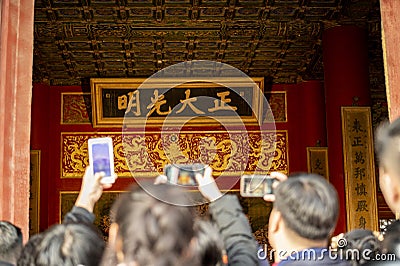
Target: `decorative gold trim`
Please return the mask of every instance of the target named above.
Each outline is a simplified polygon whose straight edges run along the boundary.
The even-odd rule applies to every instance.
[[[355,194],[356,189],[351,174],[353,174],[356,163],[352,151],[356,151],[353,147],[354,144],[359,143],[358,138],[356,143],[348,140],[348,137],[351,137],[352,130],[351,126],[347,124],[347,118],[350,114],[354,116],[360,113],[365,116],[366,122],[365,131],[365,137],[366,153],[365,161],[368,165],[365,169],[365,184],[370,186],[368,192],[371,194],[364,200],[370,200],[370,203],[368,212],[370,228],[369,229],[378,231],[377,199],[376,196],[376,183],[374,161],[371,113],[370,107],[342,107],[341,110],[342,125],[343,147],[344,167],[345,183],[346,201],[347,223],[347,229],[348,231],[359,227],[355,226],[354,220],[356,216],[356,209],[353,203],[361,198],[357,199]]]
[[[81,96],[87,95],[91,95],[91,93],[81,92],[62,92],[61,95],[61,111],[60,124],[63,125],[89,125],[91,124],[89,120],[89,122],[85,122],[79,123],[80,122],[74,123],[69,123],[65,122],[63,118],[64,118],[64,95],[83,95]],[[90,116],[89,119],[90,121]]]
[[[30,190],[30,194],[33,198],[30,197],[29,212],[30,226],[31,225],[29,229],[29,234],[32,235],[39,233],[40,223],[40,174],[41,154],[41,150],[30,150],[30,163],[31,167],[30,176],[31,181]]]
[[[324,177],[329,181],[329,174],[328,147],[307,147],[307,162],[308,172],[318,174]],[[322,171],[315,171],[315,169],[313,169],[312,164],[313,154],[317,155],[319,153],[323,153],[324,161],[323,169],[320,169],[325,173],[322,173]]]
[[[64,174],[63,168],[64,162],[64,154],[63,145],[64,135],[90,135],[90,137],[99,136],[111,136],[115,135],[119,136],[123,133],[119,132],[62,132],[60,140],[60,178],[82,178],[84,171],[83,166],[88,164],[86,157],[82,159],[87,161],[83,161],[81,172],[81,176],[69,175]],[[283,135],[282,138],[286,138],[285,142],[282,151],[285,153],[281,155],[286,165],[285,169],[282,169],[284,165],[280,165],[276,168],[269,170],[281,171],[287,174],[289,171],[289,150],[288,139],[289,139],[287,130],[277,130],[271,131]],[[145,177],[154,177],[154,173],[144,172],[137,171],[134,176],[140,178]],[[222,171],[224,176],[234,176],[239,173],[236,171]],[[117,170],[117,174],[121,177],[125,177],[129,178],[133,176],[125,171],[119,172]],[[79,157],[80,159],[85,153],[79,145],[74,148],[79,149]],[[207,134],[221,134],[221,131],[207,131]],[[193,134],[193,131],[181,131],[180,134]],[[229,132],[229,134],[234,133],[242,133],[242,131],[238,130]],[[255,130],[251,130],[247,132],[259,133],[259,131]],[[130,132],[130,134],[141,134],[143,133],[137,132]],[[243,173],[248,174],[254,173],[250,170]],[[118,156],[120,159],[125,157]],[[127,167],[123,167],[120,169],[124,169]]]
[[[200,88],[215,87],[216,84],[223,84],[234,88],[240,86],[240,83],[244,84],[248,84],[248,79],[240,78],[198,78],[198,82],[188,83],[186,78],[174,78],[151,80],[147,80],[145,84],[141,84],[147,79],[141,78],[94,78],[90,80],[92,99],[92,123],[94,128],[111,127],[122,127],[123,123],[128,123],[122,117],[114,118],[107,118],[103,117],[102,93],[101,92],[103,88],[111,89],[132,88],[151,89],[158,85],[162,88],[168,88],[168,85],[178,88],[182,87],[189,88]],[[252,79],[257,86],[253,88],[252,106],[253,116],[249,117],[242,117],[240,122],[238,122],[237,116],[214,116],[218,121],[212,118],[203,116],[189,122],[191,126],[218,125],[225,122],[233,124],[242,123],[247,125],[258,124],[257,118],[262,121],[263,113],[262,103],[264,88],[264,78],[258,77]],[[158,127],[164,122],[165,117],[139,117],[128,124],[135,125],[142,125]],[[175,121],[179,126],[187,121],[188,117],[173,117],[168,120]],[[183,83],[175,87],[174,84]]]

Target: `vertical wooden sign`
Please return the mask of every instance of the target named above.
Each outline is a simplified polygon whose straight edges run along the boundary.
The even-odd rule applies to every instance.
[[[378,230],[377,204],[376,195],[376,183],[374,165],[374,161],[373,144],[371,115],[369,107],[342,107],[341,113],[342,117],[342,131],[343,143],[344,165],[346,188],[347,229],[350,230],[358,228],[365,229]]]
[[[41,154],[40,150],[30,150],[30,185],[29,208],[29,235],[31,236],[35,234],[39,233],[39,222],[40,214],[39,216],[40,194],[40,168]]]
[[[324,177],[328,180],[329,180],[329,176],[328,157],[328,148],[326,147],[307,147],[307,156],[308,172],[311,173],[320,175]]]

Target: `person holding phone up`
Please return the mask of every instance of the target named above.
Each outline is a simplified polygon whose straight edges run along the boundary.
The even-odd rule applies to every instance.
[[[25,246],[19,259],[16,265],[57,265],[72,266],[79,265],[96,266],[100,263],[103,253],[106,244],[93,224],[95,217],[93,213],[94,206],[101,196],[104,189],[111,188],[112,184],[103,184],[101,181],[104,175],[103,173],[98,173],[94,174],[90,165],[86,170],[82,180],[81,188],[77,199],[74,206],[70,212],[66,214],[62,224],[58,224],[51,227],[44,232],[30,238],[28,242]],[[112,177],[117,178],[116,174]]]
[[[227,265],[260,265],[257,255],[258,248],[256,241],[253,236],[251,228],[247,218],[244,214],[242,208],[236,195],[227,195],[222,194],[215,181],[212,175],[212,169],[208,166],[206,166],[202,175],[199,171],[195,174],[195,178],[198,185],[198,188],[203,197],[210,202],[209,209],[210,214],[218,229],[221,236],[222,236],[227,256]],[[156,178],[154,184],[160,184],[167,183],[174,184],[173,182],[169,181],[167,175],[161,175]]]
[[[210,201],[209,210],[212,218],[216,224],[223,239],[228,258],[228,265],[259,265],[259,263],[257,255],[258,247],[253,235],[249,222],[243,211],[238,199],[236,195],[232,195],[222,194],[215,181],[212,175],[212,170],[208,165],[204,171],[204,175],[196,174],[196,180],[198,184],[198,188],[203,197]]]

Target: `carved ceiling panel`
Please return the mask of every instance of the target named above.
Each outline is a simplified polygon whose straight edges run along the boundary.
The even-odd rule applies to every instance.
[[[379,0],[359,0],[113,0],[36,0],[35,9],[34,82],[43,82],[55,85],[80,85],[83,80],[94,77],[141,77],[148,76],[167,66],[184,61],[198,59],[224,62],[240,69],[251,76],[263,76],[272,79],[274,83],[292,83],[304,79],[323,79],[321,39],[323,30],[334,25],[350,23],[366,27],[379,21]]]

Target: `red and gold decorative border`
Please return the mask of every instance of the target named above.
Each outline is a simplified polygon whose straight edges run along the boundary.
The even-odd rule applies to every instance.
[[[194,159],[199,159],[203,162],[209,162],[215,176],[223,175],[230,176],[236,176],[244,171],[248,173],[254,172],[267,173],[271,171],[279,171],[287,173],[289,168],[288,163],[288,138],[286,130],[263,133],[263,142],[259,131],[237,132],[201,132],[185,131],[175,134],[168,134],[166,139],[160,132],[146,132],[146,134],[132,133],[126,134],[111,132],[96,133],[88,132],[81,132],[77,133],[65,132],[61,133],[61,178],[81,178],[88,163],[87,148],[87,142],[88,138],[109,136],[114,140],[115,172],[121,177],[131,177],[131,170],[135,173],[135,177],[153,177],[162,172],[165,165],[170,161],[187,163]],[[128,167],[126,156],[130,158]]]
[[[374,230],[378,230],[378,224],[376,190],[376,186],[374,164],[372,129],[371,115],[369,107],[342,107],[341,111],[342,119],[343,152],[344,154],[344,166],[346,187],[347,231],[358,228],[364,228]]]

